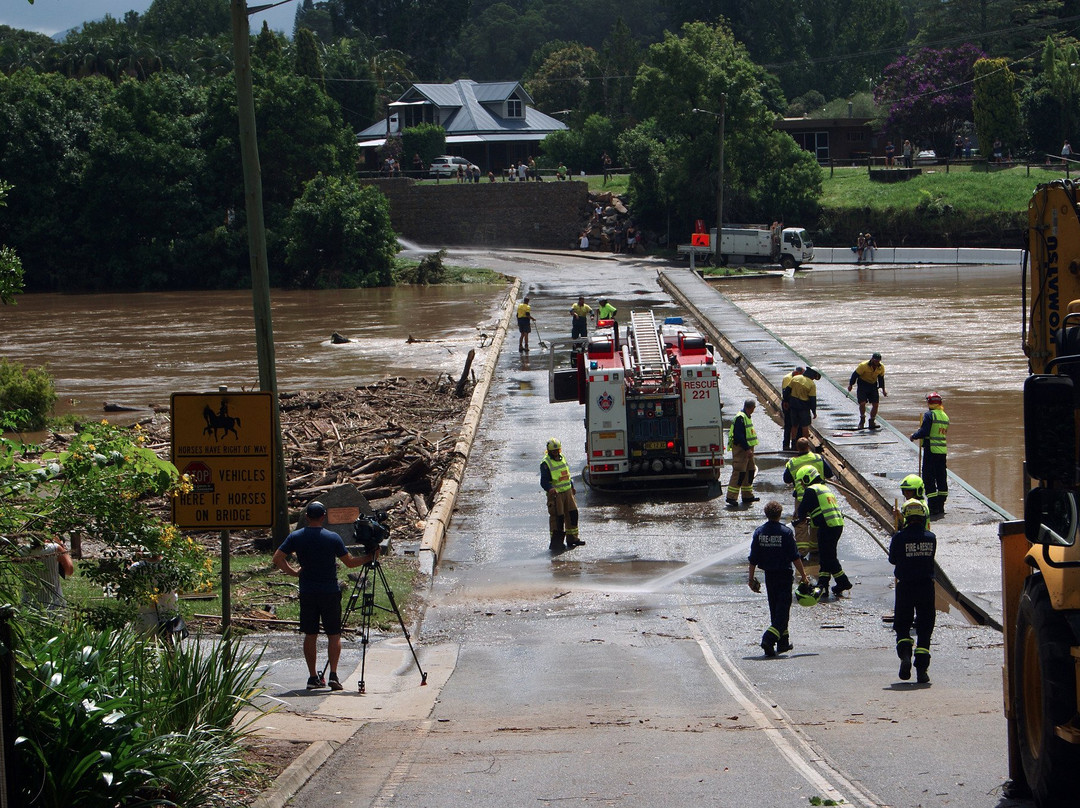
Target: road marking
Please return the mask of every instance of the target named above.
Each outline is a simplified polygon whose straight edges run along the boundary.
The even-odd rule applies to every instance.
[[[761,693],[737,667],[722,647],[714,634],[708,628],[713,644],[703,635],[699,622],[686,622],[707,663],[723,687],[747,712],[754,722],[795,770],[814,788],[818,790],[821,797],[869,808],[878,808],[886,804],[871,793],[856,785],[829,762],[823,752],[815,748],[807,736],[782,709],[763,697]]]

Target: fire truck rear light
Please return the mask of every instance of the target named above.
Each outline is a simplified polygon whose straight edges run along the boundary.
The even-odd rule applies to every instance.
[[[720,445],[710,444],[709,449],[709,451],[713,452],[717,452],[720,451]]]
[[[625,450],[621,449],[617,449],[615,450],[614,451],[614,456],[619,457],[625,456]]]
[[[667,449],[672,450],[670,449],[674,449],[675,445],[676,444],[672,441],[668,441],[667,444]]]
[[[697,453],[698,451],[698,447],[694,446],[692,446],[688,448],[688,452],[691,453]]]
[[[603,455],[603,451],[601,450],[594,450],[593,452],[593,456],[596,457],[602,457]]]
[[[711,355],[707,355],[705,359],[705,363],[710,365],[713,364],[713,356]]]
[[[611,472],[616,470],[616,464],[596,464],[590,466],[590,471],[595,473],[596,472]]]

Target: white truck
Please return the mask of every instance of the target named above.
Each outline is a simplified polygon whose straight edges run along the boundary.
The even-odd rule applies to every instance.
[[[768,263],[781,265],[786,269],[793,269],[812,261],[814,257],[813,243],[807,231],[802,228],[761,225],[744,225],[723,228],[718,263],[722,266],[747,263],[752,264]],[[695,243],[678,245],[679,254],[689,254],[692,269],[696,258],[712,259],[715,255],[716,229],[712,228],[707,239],[701,236],[694,239]]]
[[[583,476],[591,488],[608,491],[651,490],[712,485],[719,477],[725,451],[718,369],[711,344],[676,317],[669,317],[658,325],[652,310],[635,310],[622,330],[615,321],[601,321],[595,331],[572,346],[570,367],[557,367],[555,351],[559,344],[551,343],[552,361],[549,372],[549,401],[576,401],[585,405],[586,461]]]

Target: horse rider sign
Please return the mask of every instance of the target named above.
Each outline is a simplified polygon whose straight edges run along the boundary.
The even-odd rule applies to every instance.
[[[272,527],[273,523],[273,414],[274,398],[270,392],[236,393],[219,392],[212,394],[176,393],[172,395],[172,462],[189,483],[184,492],[173,498],[173,522],[182,528],[223,530]]]

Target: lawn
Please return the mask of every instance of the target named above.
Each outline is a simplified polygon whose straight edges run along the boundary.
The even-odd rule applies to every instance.
[[[838,210],[905,210],[929,203],[952,206],[956,210],[977,213],[995,213],[1003,211],[1025,211],[1035,186],[1063,176],[1059,167],[1052,168],[1016,166],[987,172],[984,165],[972,166],[952,166],[947,174],[943,166],[924,167],[921,175],[910,180],[892,183],[871,182],[866,168],[836,168],[831,177],[828,169],[824,170],[822,208]]]

